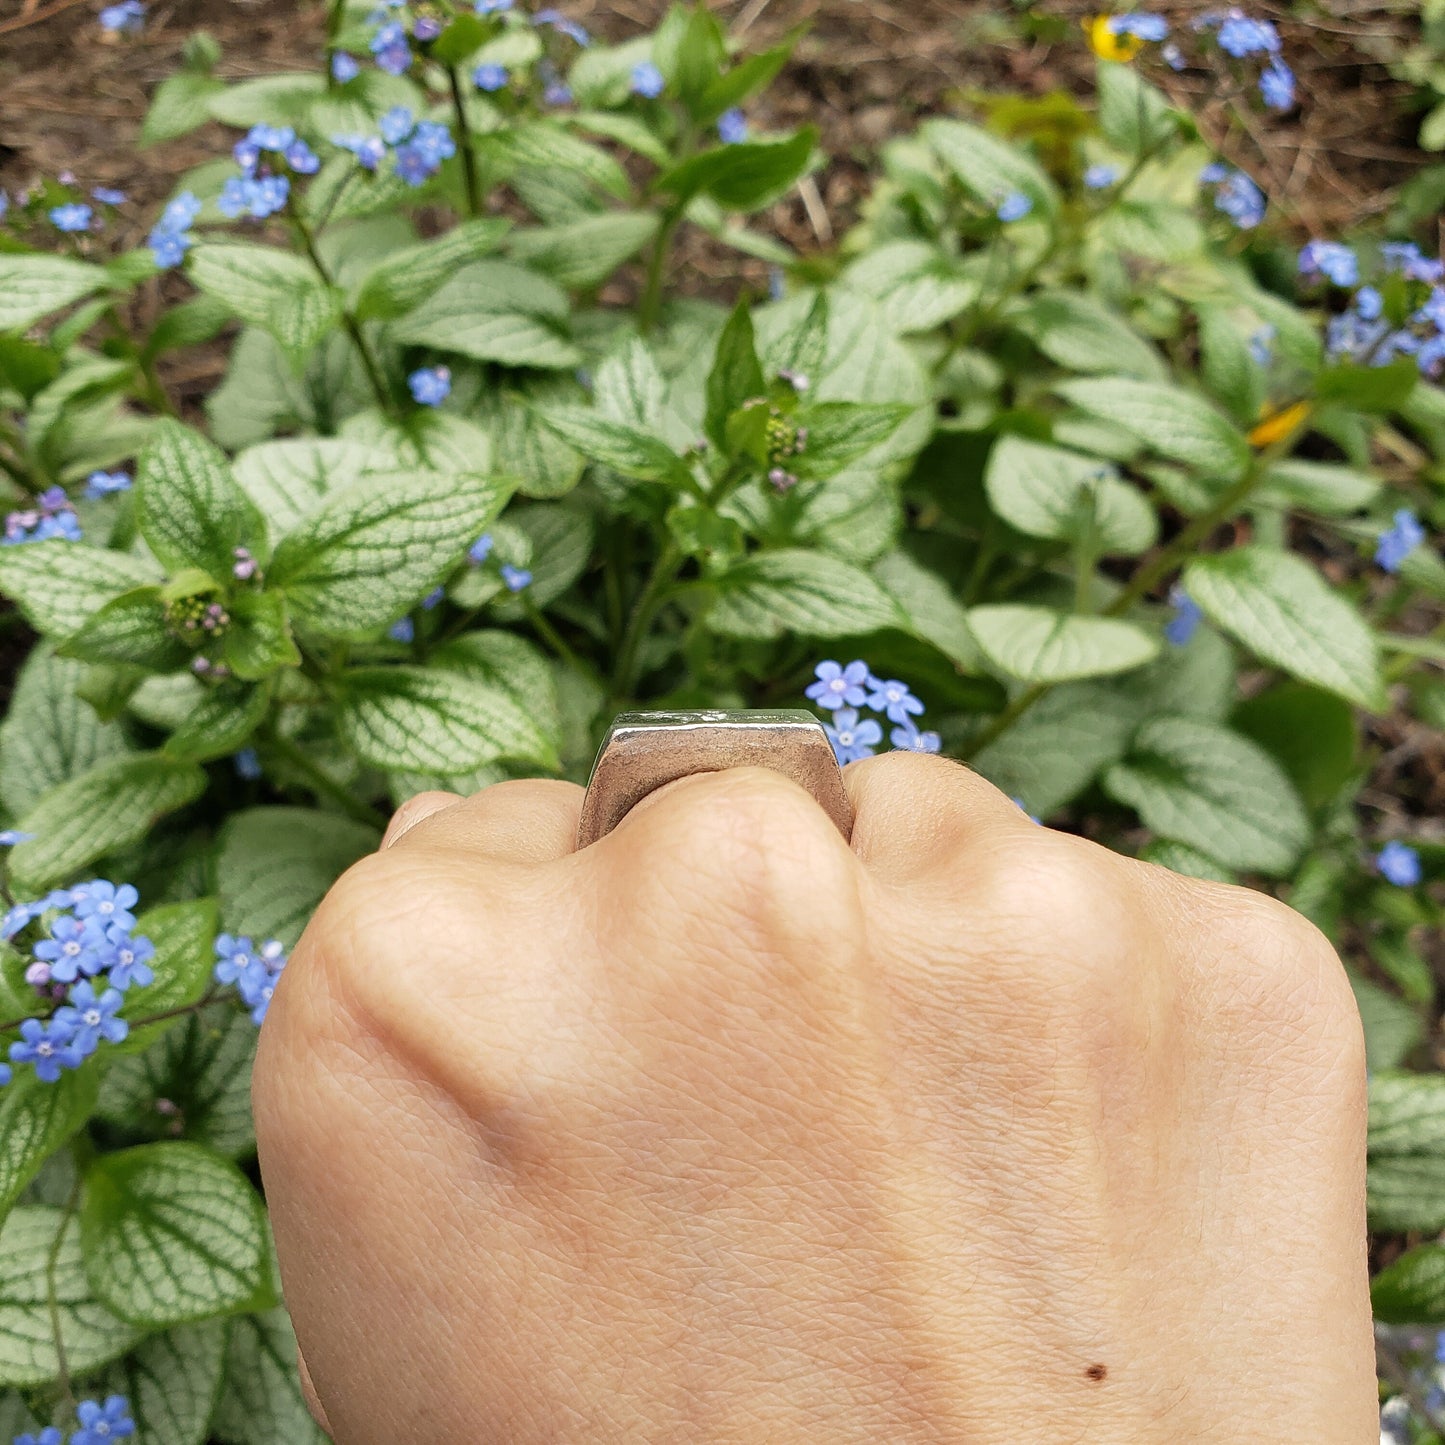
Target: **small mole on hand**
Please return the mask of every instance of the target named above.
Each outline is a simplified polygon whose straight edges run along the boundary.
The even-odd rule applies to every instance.
[[[1107,1376],[1108,1371],[1106,1365],[1100,1363],[1091,1365],[1086,1368],[1085,1373],[1086,1377],[1092,1381],[1099,1382],[1103,1381]]]

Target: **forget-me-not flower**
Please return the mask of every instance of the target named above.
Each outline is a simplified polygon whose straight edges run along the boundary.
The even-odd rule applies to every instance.
[[[819,662],[815,670],[816,681],[805,689],[805,695],[819,706],[827,710],[846,708],[856,708],[866,705],[868,698],[866,687],[870,680],[869,668],[862,660],[855,660],[844,667],[832,659]]]
[[[9,847],[33,840],[36,835],[12,829],[0,830],[0,847]]]
[[[532,19],[535,26],[549,26],[573,40],[579,47],[586,48],[591,44],[589,32],[579,24],[566,18],[560,11],[554,8],[545,8],[537,12]]]
[[[1086,188],[1093,190],[1101,190],[1112,186],[1119,177],[1118,167],[1104,163],[1098,163],[1089,166],[1084,172],[1083,181]]]
[[[86,232],[91,226],[93,211],[89,205],[77,202],[70,202],[51,208],[48,213],[49,219],[58,230],[68,233]]]
[[[832,723],[825,723],[824,727],[840,764],[871,756],[883,736],[879,722],[871,718],[860,720],[856,709],[844,708],[833,713]]]
[[[106,975],[112,987],[124,992],[134,985],[144,987],[153,982],[154,974],[149,962],[155,955],[155,946],[147,937],[133,937],[127,929],[112,925],[106,936],[112,950],[107,960]]]
[[[746,141],[749,133],[748,123],[744,113],[738,106],[726,110],[717,120],[717,131],[719,138],[724,144],[738,144]]]
[[[476,66],[472,73],[472,79],[475,86],[485,92],[494,93],[505,88],[509,80],[509,73],[506,67],[496,63],[483,63]]]
[[[1109,31],[1114,35],[1127,34],[1147,42],[1161,42],[1167,37],[1169,28],[1166,20],[1162,15],[1146,12],[1133,12],[1110,17],[1107,23]]]
[[[360,74],[361,66],[357,59],[345,50],[332,53],[330,64],[330,72],[333,80],[340,84],[348,83]]]
[[[911,691],[905,683],[897,679],[882,680],[870,675],[866,681],[870,691],[866,701],[867,706],[886,715],[890,721],[900,725],[908,724],[910,717],[922,714],[925,706]]]
[[[1296,97],[1296,82],[1293,70],[1276,56],[1262,71],[1259,80],[1259,88],[1261,97],[1267,107],[1278,112],[1290,110],[1294,106]]]
[[[633,67],[630,76],[630,89],[633,93],[645,98],[654,99],[661,95],[665,87],[665,78],[659,68],[650,61],[641,61]]]
[[[252,939],[248,936],[237,937],[224,932],[214,941],[214,949],[220,961],[214,966],[214,979],[222,984],[234,984],[243,972],[254,964],[256,955]]]
[[[114,987],[107,988],[98,996],[89,980],[78,983],[70,990],[66,1005],[57,1010],[53,1017],[55,1022],[70,1030],[73,1045],[87,1056],[95,1052],[101,1039],[114,1043],[122,1042],[128,1036],[129,1026],[127,1021],[116,1016],[124,1001],[123,994]]]
[[[75,904],[75,914],[79,919],[97,918],[102,926],[118,925],[128,930],[135,925],[135,916],[130,910],[138,901],[138,891],[130,884],[115,885],[105,880],[94,880],[85,886],[85,893]]]
[[[1202,169],[1200,176],[1201,183],[1215,187],[1214,205],[1240,229],[1253,229],[1263,220],[1267,204],[1263,193],[1252,179],[1242,171],[1216,162]]]
[[[1338,242],[1313,239],[1301,249],[1298,261],[1299,274],[1310,279],[1321,275],[1340,287],[1351,287],[1359,281],[1358,258],[1352,249]]]
[[[125,471],[107,472],[103,470],[93,471],[85,480],[84,495],[90,499],[98,499],[129,490],[133,484],[131,476]]]
[[[1419,856],[1415,849],[1398,840],[1390,840],[1382,847],[1375,860],[1378,871],[1385,880],[1398,887],[1407,888],[1417,886],[1423,877]]]
[[[408,386],[415,401],[424,406],[433,407],[441,405],[450,393],[452,384],[450,370],[446,366],[438,365],[415,369],[408,377]]]
[[[31,1064],[41,1082],[53,1083],[58,1080],[63,1069],[77,1069],[84,1061],[84,1053],[74,1045],[69,1030],[57,1020],[43,1021],[30,1017],[20,1024],[21,1040],[10,1045],[9,1056],[11,1063]]]
[[[484,533],[471,546],[468,550],[468,559],[474,565],[480,565],[487,559],[491,552],[493,545],[493,539],[490,533]]]
[[[996,218],[1005,223],[1011,223],[1028,215],[1033,210],[1033,201],[1022,192],[1011,192],[1002,199],[996,209]]]
[[[408,616],[400,619],[391,625],[388,629],[388,637],[399,643],[410,644],[415,640],[415,625],[413,619]]]
[[[52,1426],[42,1429],[38,1436],[32,1432],[26,1432],[14,1438],[13,1445],[63,1445],[63,1434],[58,1428]],[[0,1070],[5,1074],[6,1078],[0,1082],[8,1081],[9,1069],[0,1065]]]
[[[101,28],[108,32],[116,34],[135,34],[140,32],[143,28],[146,17],[146,6],[139,0],[121,0],[121,2],[104,7],[98,17]]]
[[[1173,612],[1163,629],[1166,640],[1173,646],[1182,647],[1190,642],[1203,621],[1204,615],[1198,605],[1181,586],[1176,585],[1171,591],[1170,596]]]
[[[533,574],[529,570],[505,563],[500,566],[500,573],[503,581],[508,590],[515,593],[523,590],[531,583]]]
[[[136,1427],[130,1416],[128,1403],[124,1395],[114,1394],[107,1397],[103,1404],[93,1400],[82,1400],[77,1407],[77,1418],[82,1428],[71,1437],[71,1445],[109,1445],[110,1441],[134,1434]]]
[[[935,754],[941,751],[941,737],[937,731],[922,731],[910,722],[903,726],[894,727],[890,733],[890,739],[895,749],[930,754]]]
[[[92,199],[109,206],[119,206],[125,203],[127,197],[126,193],[117,189],[97,185],[91,192]]]
[[[98,923],[83,921],[70,914],[62,914],[51,923],[51,937],[36,943],[33,951],[36,957],[50,964],[53,977],[59,982],[70,983],[83,974],[89,976],[101,971],[106,940],[103,929]]]
[[[1397,573],[1408,556],[1424,542],[1426,533],[1414,512],[1406,507],[1395,511],[1392,526],[1379,536],[1374,560],[1385,571]]]
[[[409,46],[405,29],[399,22],[391,22],[381,28],[371,40],[369,48],[379,67],[390,74],[400,76],[408,70],[412,62],[412,53]]]
[[[1220,47],[1235,58],[1242,58],[1255,54],[1277,54],[1281,47],[1277,29],[1272,22],[1248,17],[1236,8],[1223,17],[1219,25],[1217,36]]]

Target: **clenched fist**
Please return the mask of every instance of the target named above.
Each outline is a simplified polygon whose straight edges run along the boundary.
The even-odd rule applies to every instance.
[[[649,798],[597,845],[572,851],[582,789],[562,782],[502,782],[467,800],[424,794],[399,813],[384,850],[354,867],[329,894],[294,954],[264,1027],[254,1081],[258,1136],[287,1299],[326,1426],[340,1445],[750,1442],[849,1445],[1310,1441],[1310,1445],[1372,1445],[1378,1432],[1365,1255],[1363,1044],[1348,981],[1327,942],[1296,913],[1252,891],[1189,880],[1032,824],[1009,800],[958,764],[896,752],[851,765],[844,776],[858,816],[850,848],[807,793],[769,770],[737,769],[684,778]]]

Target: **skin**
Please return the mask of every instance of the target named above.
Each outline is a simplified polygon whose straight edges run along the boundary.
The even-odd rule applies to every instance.
[[[467,800],[429,793],[402,808],[382,849],[339,880],[291,958],[262,1033],[253,1089],[262,1167],[314,1411],[341,1445],[474,1442],[804,1442],[808,1445],[1229,1442],[1261,1438],[1372,1445],[1378,1437],[1364,1226],[1365,1058],[1358,1016],[1339,960],[1312,924],[1261,893],[1183,878],[1042,827],[961,765],[895,752],[848,766],[844,776],[858,816],[850,848],[804,790],[765,769],[736,769],[682,779],[641,803],[612,834],[578,854],[572,843],[583,790],[556,781],[503,782]]]

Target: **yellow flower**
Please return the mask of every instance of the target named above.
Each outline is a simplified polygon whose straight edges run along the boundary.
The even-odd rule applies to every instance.
[[[1130,33],[1117,33],[1111,28],[1112,16],[1098,15],[1083,22],[1090,46],[1096,56],[1105,60],[1127,63],[1137,56],[1144,43],[1142,39]]]
[[[1249,443],[1256,449],[1262,449],[1284,439],[1294,432],[1311,415],[1312,407],[1308,401],[1299,401],[1276,412],[1267,406],[1262,408],[1260,421],[1248,434]]]

